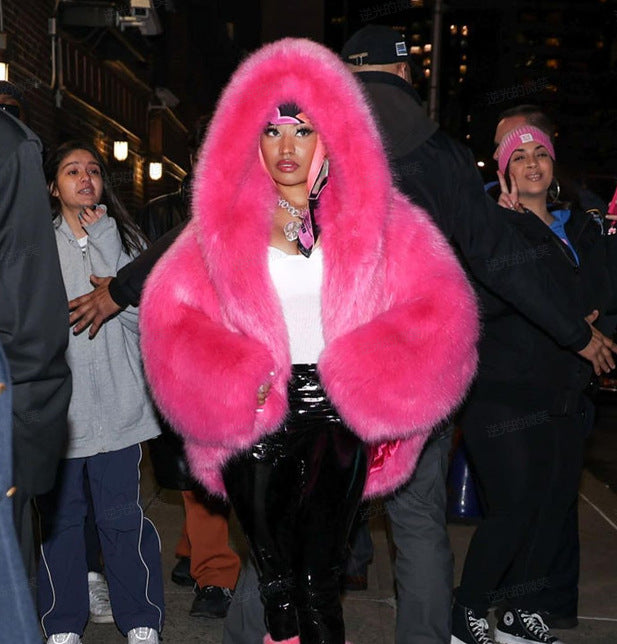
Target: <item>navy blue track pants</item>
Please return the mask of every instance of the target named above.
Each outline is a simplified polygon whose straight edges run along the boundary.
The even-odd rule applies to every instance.
[[[42,542],[37,584],[37,602],[40,621],[46,636],[63,632],[83,634],[89,615],[88,572],[84,528],[88,505],[83,480],[87,472],[96,525],[100,540],[114,618],[119,629],[125,636],[133,627],[148,626],[160,632],[164,622],[164,605],[159,536],[154,526],[144,515],[139,496],[141,449],[140,444],[119,450],[82,458],[66,459],[60,463],[55,489],[37,499],[41,525]]]

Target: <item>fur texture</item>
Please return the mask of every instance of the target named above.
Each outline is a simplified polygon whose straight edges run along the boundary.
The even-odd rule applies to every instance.
[[[252,445],[261,435],[275,431],[287,412],[286,385],[290,372],[290,354],[282,310],[268,272],[267,249],[276,194],[272,182],[259,163],[257,151],[259,136],[274,106],[292,100],[302,107],[320,133],[330,160],[330,178],[316,213],[323,249],[322,319],[326,346],[317,365],[326,391],[348,426],[376,450],[365,493],[370,496],[392,490],[409,478],[428,433],[460,403],[475,372],[478,325],[475,296],[446,241],[422,210],[412,205],[394,188],[377,128],[355,78],[332,52],[321,45],[304,39],[285,39],[266,46],[247,59],[235,73],[220,100],[198,160],[194,181],[192,221],[149,276],[142,299],[141,324],[145,370],[159,407],[172,424],[186,439],[186,449],[194,473],[212,492],[225,494],[219,470],[235,452]],[[272,386],[263,412],[256,412],[256,389],[268,381]]]
[[[284,640],[274,640],[269,633],[264,637],[263,644],[300,644],[300,640],[298,636]]]

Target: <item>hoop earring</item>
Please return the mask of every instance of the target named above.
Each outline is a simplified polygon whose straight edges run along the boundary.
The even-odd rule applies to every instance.
[[[560,185],[558,179],[554,176],[549,187],[547,195],[550,203],[554,203],[558,201],[560,194]]]

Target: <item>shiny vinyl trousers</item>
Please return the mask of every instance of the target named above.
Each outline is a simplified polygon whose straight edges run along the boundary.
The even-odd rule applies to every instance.
[[[345,644],[344,627],[339,589],[339,579],[349,530],[363,491],[367,470],[367,449],[360,439],[344,425],[323,391],[314,365],[294,365],[288,389],[290,412],[279,430],[232,459],[226,466],[223,473],[227,493],[249,542],[258,573],[267,629],[276,642],[299,635],[303,644]]]

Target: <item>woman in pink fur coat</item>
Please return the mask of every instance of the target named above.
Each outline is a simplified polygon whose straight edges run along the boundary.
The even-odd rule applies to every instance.
[[[239,67],[221,97],[199,157],[194,180],[192,221],[149,276],[141,304],[142,346],[146,371],[155,399],[172,426],[184,436],[193,474],[212,492],[228,496],[247,535],[257,567],[269,634],[264,641],[343,644],[344,631],[337,576],[349,525],[361,497],[387,493],[408,479],[430,430],[452,412],[462,400],[475,371],[478,327],[475,297],[449,246],[424,212],[410,203],[396,190],[372,115],[356,81],[336,55],[322,45],[303,39],[286,39],[262,47]]]

